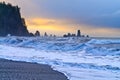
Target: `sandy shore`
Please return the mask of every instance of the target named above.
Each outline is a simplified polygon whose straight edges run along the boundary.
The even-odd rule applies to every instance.
[[[42,65],[34,63],[20,62],[7,60],[3,59],[0,59],[0,80],[68,80],[66,76],[63,74],[59,72],[55,71],[53,69],[52,70],[50,66],[46,65]]]

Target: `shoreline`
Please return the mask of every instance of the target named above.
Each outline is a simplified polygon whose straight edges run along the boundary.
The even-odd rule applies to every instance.
[[[5,80],[68,80],[68,78],[62,73],[52,69],[49,65],[40,64],[34,63],[25,62],[21,61],[14,61],[5,59],[1,59],[0,57],[0,79]]]

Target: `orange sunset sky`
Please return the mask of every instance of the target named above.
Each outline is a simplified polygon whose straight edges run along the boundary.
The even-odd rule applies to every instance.
[[[119,8],[116,7],[118,6],[114,6],[114,9],[112,4],[116,4],[111,2],[109,3],[103,4],[103,0],[100,1],[100,2],[97,0],[91,0],[91,2],[88,0],[82,1],[84,0],[65,0],[67,1],[63,0],[0,0],[0,1],[4,1],[7,3],[11,3],[14,5],[18,5],[21,9],[21,13],[22,17],[24,17],[26,21],[27,27],[29,31],[34,33],[37,30],[39,30],[42,35],[46,32],[49,34],[55,34],[59,36],[61,36],[64,34],[69,32],[74,33],[79,29],[81,30],[82,34],[89,34],[90,36],[107,37],[119,37],[120,33],[120,25],[118,21],[116,20],[120,19],[118,15],[119,13]],[[111,8],[112,6],[112,9],[108,9]],[[97,1],[99,2],[96,2]],[[117,4],[117,1],[116,2]],[[110,5],[107,5],[108,4]]]

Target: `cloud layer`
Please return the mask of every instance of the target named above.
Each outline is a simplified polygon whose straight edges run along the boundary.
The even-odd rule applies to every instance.
[[[51,0],[53,1],[49,0],[0,0],[0,1],[4,1],[9,2],[15,5],[19,5],[22,9],[22,16],[24,16],[27,20],[28,25],[31,26],[32,28],[32,24],[33,24],[39,27],[41,26],[44,27],[47,25],[54,26],[58,26],[62,28],[65,27],[66,32],[67,32],[66,28],[71,29],[71,33],[72,32],[74,32],[73,27],[71,28],[71,26],[75,26],[74,29],[82,29],[85,34],[89,34],[94,35],[94,33],[96,33],[98,34],[94,36],[104,36],[103,34],[107,34],[106,36],[112,34],[112,36],[118,36],[120,35],[119,30],[120,32],[120,4],[119,6],[120,0]],[[37,19],[35,18],[39,18],[38,21],[36,21],[32,20],[33,19]],[[98,32],[90,33],[93,31],[97,31]],[[30,27],[28,28],[32,29]],[[31,19],[31,21],[29,20]],[[36,27],[35,29],[37,29]],[[48,29],[50,29],[49,27]],[[53,30],[55,30],[54,28]],[[70,31],[69,29],[68,31]],[[90,30],[92,31],[89,31]]]

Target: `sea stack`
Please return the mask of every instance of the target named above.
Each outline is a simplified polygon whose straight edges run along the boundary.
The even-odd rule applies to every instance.
[[[79,29],[77,32],[77,37],[81,37],[81,33]]]
[[[20,8],[17,6],[13,6],[10,4],[8,3],[7,5],[4,1],[3,3],[0,3],[0,36],[7,36],[9,34],[13,36],[29,36],[29,33],[26,26],[24,18],[22,18],[20,12]]]
[[[39,37],[40,36],[40,32],[38,31],[36,31],[35,34],[35,36]]]

